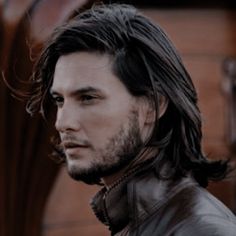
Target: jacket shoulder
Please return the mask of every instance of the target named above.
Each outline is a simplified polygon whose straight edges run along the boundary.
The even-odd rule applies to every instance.
[[[190,236],[188,235],[195,236],[236,236],[236,226],[235,222],[226,219],[215,215],[211,215],[210,214],[206,215],[200,215],[192,217],[191,217],[177,225],[171,230],[172,231],[166,234],[169,236]]]
[[[132,191],[133,195],[132,200],[129,205],[133,207],[129,209],[136,215],[132,231],[136,233],[130,235],[136,235],[148,236],[152,235],[161,236],[191,236],[236,236],[236,219],[232,212],[221,202],[206,190],[202,188],[190,179],[184,179],[177,182],[160,181],[149,175],[150,178],[145,177],[145,181],[140,181],[133,187]]]

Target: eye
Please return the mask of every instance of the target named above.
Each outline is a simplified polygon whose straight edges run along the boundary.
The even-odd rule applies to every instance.
[[[54,104],[58,107],[62,107],[62,106],[64,102],[64,98],[60,96],[52,96],[52,100]]]
[[[92,104],[96,101],[97,97],[93,95],[81,95],[80,100],[82,104],[88,105]]]

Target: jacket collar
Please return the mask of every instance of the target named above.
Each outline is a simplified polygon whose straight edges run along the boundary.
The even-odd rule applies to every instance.
[[[131,220],[132,228],[134,228],[140,225],[140,222],[144,221],[147,217],[155,213],[158,215],[159,209],[165,205],[172,198],[178,193],[184,189],[190,186],[197,185],[197,183],[189,176],[181,178],[174,180],[167,180],[161,179],[163,180],[158,179],[154,170],[147,173],[137,176],[133,179],[127,184],[128,194],[128,202],[129,216]]]
[[[113,186],[109,189],[103,188],[95,195],[90,204],[97,218],[104,224],[108,226],[110,231],[114,234],[120,231],[126,226],[131,223],[133,228],[134,227],[138,226],[140,222],[153,213],[158,211],[159,208],[164,205],[167,201],[184,188],[190,185],[196,185],[196,182],[189,177],[182,178],[178,180],[159,180],[156,176],[154,168],[142,168],[143,171],[134,171],[121,179]]]
[[[114,233],[118,232],[122,229],[128,224],[130,220],[128,212],[128,202],[127,183],[133,178],[134,174],[138,171],[139,167],[137,167],[120,178],[118,181],[108,188],[104,187],[94,196],[90,203],[93,210],[98,219],[104,224],[109,227],[109,230]]]

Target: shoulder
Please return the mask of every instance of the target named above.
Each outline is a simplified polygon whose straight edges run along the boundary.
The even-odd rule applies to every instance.
[[[236,236],[236,217],[225,205],[206,190],[200,187],[190,187],[185,193],[181,192],[176,196],[182,203],[182,207],[181,213],[186,212],[185,217],[180,220],[175,226],[172,230],[174,236],[189,236],[187,235],[196,236]]]
[[[236,219],[232,212],[221,202],[206,190],[202,188],[191,179],[187,178],[177,181],[166,181],[158,180],[150,175],[146,176],[145,181],[142,179],[136,182],[132,189],[132,194],[128,195],[133,197],[129,202],[130,212],[132,212],[131,217],[135,229],[139,231],[142,236],[146,235],[185,236],[232,236],[236,236]]]
[[[224,235],[231,236],[236,236],[236,222],[232,219],[228,219],[220,217],[216,215],[212,215],[208,214],[209,215],[200,215],[191,217],[183,221],[171,230],[172,231],[168,233],[168,235],[173,236],[190,236],[188,235],[195,236],[226,236]]]

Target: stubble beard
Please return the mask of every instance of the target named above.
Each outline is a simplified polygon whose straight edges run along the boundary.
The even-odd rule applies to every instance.
[[[109,139],[107,143],[103,149],[97,150],[92,161],[91,162],[89,168],[80,168],[79,164],[70,166],[67,162],[68,171],[69,175],[75,180],[82,181],[88,184],[95,184],[100,182],[101,178],[111,175],[121,170],[129,164],[138,154],[141,150],[143,146],[143,142],[141,136],[138,119],[138,114],[136,111],[132,111],[129,118],[128,123],[128,128],[126,124],[120,126],[119,132]]]

